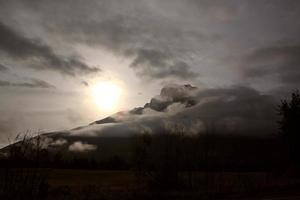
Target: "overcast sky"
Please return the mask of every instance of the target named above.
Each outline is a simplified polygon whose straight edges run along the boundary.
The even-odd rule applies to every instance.
[[[171,83],[182,84],[190,83],[201,89],[224,88],[235,86],[241,86],[251,88],[262,94],[267,94],[279,99],[288,92],[300,87],[300,1],[294,0],[117,0],[0,0],[0,132],[0,143],[20,131],[29,130],[55,130],[71,128],[89,123],[120,110],[127,110],[137,106],[143,106],[152,97],[158,94],[163,86]],[[122,98],[115,108],[109,112],[98,109],[90,94],[90,87],[102,81],[110,81],[119,85],[122,89]]]

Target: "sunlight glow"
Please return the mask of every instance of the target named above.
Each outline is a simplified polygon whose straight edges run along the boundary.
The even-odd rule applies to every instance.
[[[119,102],[118,102],[121,95],[121,88],[116,83],[112,82],[100,82],[91,87],[91,92],[92,96],[95,102],[100,109],[102,111],[103,111],[107,112],[116,110]]]

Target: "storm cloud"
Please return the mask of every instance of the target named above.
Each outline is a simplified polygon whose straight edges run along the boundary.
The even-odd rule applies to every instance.
[[[10,114],[13,110],[19,113],[23,109],[29,112],[47,108],[63,110],[69,109],[74,110],[81,108],[80,117],[77,112],[65,114],[58,114],[50,119],[36,117],[36,122],[29,120],[39,126],[55,129],[59,127],[68,128],[93,121],[99,121],[97,133],[109,133],[113,125],[113,132],[120,134],[122,130],[130,132],[133,127],[141,127],[154,132],[160,130],[164,126],[163,122],[176,123],[181,121],[186,125],[206,127],[213,118],[216,128],[236,132],[270,132],[277,125],[271,125],[276,117],[273,108],[281,97],[283,91],[289,92],[300,87],[299,77],[300,11],[300,2],[295,0],[246,0],[242,1],[228,0],[91,0],[10,0],[0,2],[0,74],[2,99],[0,107]],[[120,109],[129,110],[105,118],[107,114],[99,111],[88,93],[98,83],[106,80],[121,83],[124,88],[124,98],[120,104]],[[190,83],[200,88],[195,89],[191,86],[166,86],[161,93],[155,96],[163,86],[171,83],[180,84]],[[51,88],[52,85],[57,87],[55,91],[61,95],[53,96],[53,90],[37,90],[29,88]],[[4,117],[0,126],[5,130],[10,126]],[[27,121],[18,127],[25,128],[35,126]],[[21,107],[16,99],[26,100],[26,105]],[[23,77],[35,77],[48,83],[31,80]],[[72,126],[63,126],[72,121]],[[104,128],[101,123],[107,122]],[[71,96],[64,93],[77,94]],[[63,76],[56,76],[57,72]]]
[[[7,24],[11,24],[17,18],[19,23],[33,23],[39,29],[34,33],[44,39],[45,31],[50,38],[63,42],[59,44],[83,44],[95,48],[104,48],[118,55],[123,56],[131,60],[129,66],[136,74],[140,78],[164,80],[169,78],[194,80],[200,77],[205,77],[202,81],[211,83],[216,81],[229,84],[239,79],[234,72],[236,69],[224,61],[224,58],[233,56],[237,60],[241,60],[250,49],[261,49],[279,43],[280,41],[299,42],[299,26],[295,21],[299,16],[300,7],[298,2],[292,0],[286,1],[246,1],[188,0],[184,1],[174,0],[159,1],[155,0],[145,1],[135,0],[127,1],[109,0],[95,1],[70,0],[64,1],[32,1],[25,0],[21,1],[2,2],[3,18],[8,18]],[[50,63],[53,68],[53,62],[63,66],[59,69],[62,73],[73,74],[75,70],[92,73],[97,70],[93,67],[89,67],[77,58],[70,58],[64,62],[56,59]],[[241,66],[243,74],[265,73],[270,66],[268,65],[255,70],[248,71],[247,67]],[[295,77],[288,78],[282,75],[282,80],[291,82]],[[27,18],[20,18],[19,10],[26,14]],[[14,17],[7,17],[7,13],[14,13]],[[24,33],[28,32],[27,28],[23,26]],[[44,47],[37,47],[47,51]]]
[[[158,79],[169,77],[175,77],[183,79],[192,79],[197,77],[199,75],[196,73],[191,71],[191,67],[187,63],[183,61],[175,61],[171,55],[168,55],[164,52],[148,49],[139,49],[136,53],[136,57],[131,64],[131,68],[136,69],[137,74],[143,77],[147,77],[151,78]]]
[[[283,84],[298,86],[300,85],[300,45],[293,45],[291,46],[274,46],[263,48],[257,49],[245,58],[245,63],[243,63],[245,66],[245,77],[256,77],[263,78],[267,76],[273,76],[278,77]]]
[[[95,1],[84,2],[80,1],[72,1],[60,2],[46,1],[33,3],[29,1],[24,1],[20,6],[25,10],[35,10],[37,16],[46,21],[46,24],[39,24],[52,35],[63,39],[64,41],[72,43],[83,43],[92,46],[104,47],[111,51],[132,59],[131,66],[140,78],[165,79],[163,78],[173,77],[182,79],[187,78],[194,79],[198,74],[194,70],[186,54],[197,49],[195,46],[197,40],[201,40],[204,44],[217,39],[216,34],[199,33],[193,30],[183,30],[177,26],[174,21],[166,27],[159,23],[160,19],[153,11],[150,4],[138,1],[103,1],[99,2]],[[161,56],[152,56],[148,54],[164,54]],[[166,18],[160,23],[168,23]],[[152,65],[155,62],[161,65]],[[154,59],[161,59],[156,61]]]
[[[39,70],[52,70],[57,71],[63,74],[68,75],[74,76],[78,73],[95,73],[101,70],[95,67],[91,67],[84,63],[77,57],[66,57],[57,55],[51,47],[35,39],[28,38],[17,32],[12,29],[6,25],[0,22],[0,52],[4,53],[14,59],[21,60],[28,60],[32,63],[29,67]]]

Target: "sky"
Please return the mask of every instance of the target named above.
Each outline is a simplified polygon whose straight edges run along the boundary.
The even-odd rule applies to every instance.
[[[68,129],[87,124],[122,110],[129,110],[135,107],[143,106],[153,97],[159,94],[163,86],[175,84],[191,84],[203,92],[213,92],[224,95],[229,93],[246,94],[256,94],[260,97],[264,95],[278,100],[300,86],[300,6],[299,0],[124,0],[8,0],[0,0],[0,143],[5,143],[17,134],[26,131],[47,131]],[[250,95],[252,104],[259,104],[261,100]],[[108,103],[114,104],[108,107]]]

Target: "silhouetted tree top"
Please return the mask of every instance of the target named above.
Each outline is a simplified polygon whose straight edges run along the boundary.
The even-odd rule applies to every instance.
[[[299,132],[300,122],[300,94],[298,90],[296,90],[296,91],[292,93],[290,101],[286,99],[281,101],[281,105],[279,105],[279,114],[281,118],[279,122],[280,128],[280,130],[283,135],[290,136]]]
[[[298,89],[291,94],[291,98],[289,99],[282,100],[281,103],[278,108],[278,113],[281,118],[279,122],[279,126],[280,132],[283,137],[287,143],[289,147],[291,158],[298,163],[300,163],[300,130],[300,94]]]

